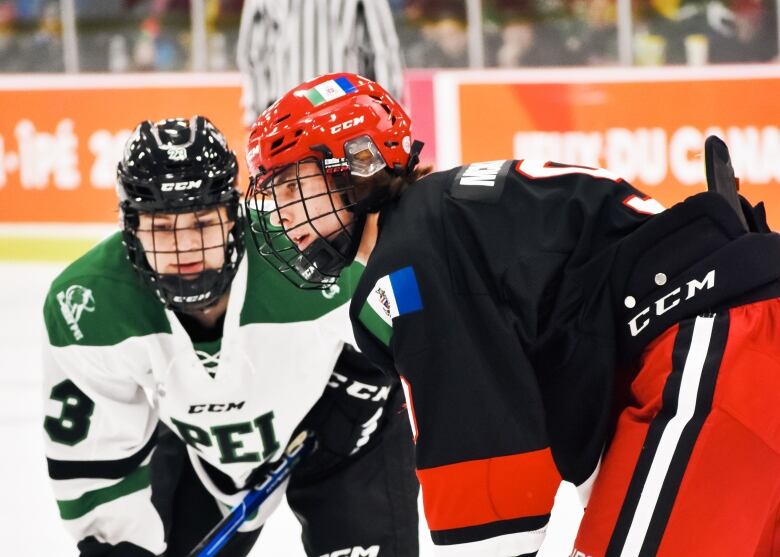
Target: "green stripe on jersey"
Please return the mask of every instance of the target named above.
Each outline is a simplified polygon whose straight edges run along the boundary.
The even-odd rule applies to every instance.
[[[100,505],[116,500],[122,497],[144,489],[150,486],[150,477],[149,464],[137,469],[116,484],[103,488],[87,492],[77,499],[57,501],[61,518],[65,520],[73,520],[82,517]]]
[[[388,325],[374,310],[367,301],[363,306],[358,316],[359,319],[363,324],[372,334],[386,345],[389,346],[393,331],[392,326]]]

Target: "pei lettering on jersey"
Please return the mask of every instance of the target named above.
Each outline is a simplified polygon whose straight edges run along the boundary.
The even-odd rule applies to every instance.
[[[505,162],[505,160],[482,162],[471,164],[464,172],[460,179],[459,184],[467,186],[494,186],[496,181],[497,176]]]
[[[682,287],[677,287],[637,313],[628,323],[629,329],[632,337],[636,336],[649,325],[653,317],[661,316],[682,302],[687,301],[695,297],[699,292],[714,288],[715,284],[715,270],[713,269],[707,273],[701,281],[694,279],[687,282],[685,292],[685,297],[681,299],[682,291]]]
[[[273,423],[274,419],[274,411],[269,411],[250,422],[246,421],[241,421],[224,424],[217,424],[207,428],[181,421],[171,416],[170,420],[179,436],[184,442],[198,452],[216,451],[222,464],[230,464],[240,462],[264,462],[276,453],[280,446]]]

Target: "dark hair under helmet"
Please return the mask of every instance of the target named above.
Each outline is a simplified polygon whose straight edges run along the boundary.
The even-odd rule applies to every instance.
[[[237,165],[235,154],[229,149],[221,132],[205,117],[195,116],[189,119],[179,118],[162,120],[157,122],[145,121],[138,125],[126,144],[123,157],[117,168],[117,189],[123,221],[123,236],[130,260],[147,284],[153,288],[169,309],[183,311],[206,308],[216,302],[229,288],[244,253],[243,227],[239,221],[239,194],[236,189]],[[174,250],[145,250],[138,237],[140,214],[182,214],[221,207],[226,207],[228,223],[219,223],[231,228],[224,243],[224,263],[220,269],[205,269],[192,276],[159,273],[148,264],[147,256],[154,258],[163,253],[179,256],[188,252],[178,249],[178,239]],[[205,250],[203,244],[194,251],[200,251],[205,261]]]

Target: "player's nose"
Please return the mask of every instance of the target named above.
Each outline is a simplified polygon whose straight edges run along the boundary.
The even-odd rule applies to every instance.
[[[203,246],[202,230],[189,228],[187,229],[179,230],[177,236],[177,246],[180,251],[189,251],[199,249]]]

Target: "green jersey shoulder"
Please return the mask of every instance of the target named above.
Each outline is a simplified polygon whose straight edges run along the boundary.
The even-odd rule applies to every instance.
[[[301,289],[294,285],[261,257],[253,247],[249,246],[247,255],[250,278],[241,315],[241,324],[258,323],[286,323],[316,320],[336,308],[348,303],[359,280],[363,267],[356,263],[344,270],[336,283],[324,290],[309,290]]]
[[[129,337],[170,331],[170,325],[165,316],[163,307],[152,290],[145,285],[128,260],[121,238],[121,233],[117,232],[100,243],[71,264],[53,281],[44,303],[44,318],[50,344],[54,346],[65,346],[73,344],[100,346],[116,344]]]
[[[171,326],[163,305],[153,290],[145,284],[128,259],[122,242],[121,233],[117,232],[93,248],[66,268],[53,282],[44,304],[44,316],[50,344],[57,347],[78,344],[88,346],[107,346],[116,344],[130,337],[171,332]],[[252,246],[248,246],[243,263],[248,276],[240,317],[240,325],[259,323],[289,323],[315,320],[348,302],[358,281],[363,266],[355,264],[343,272],[338,282],[326,290],[302,291],[282,276],[265,261]]]

